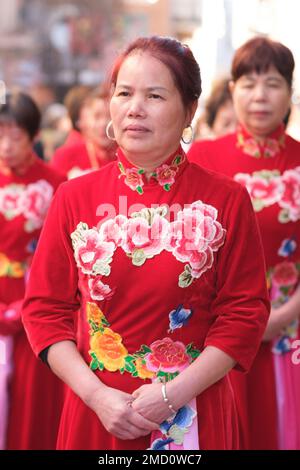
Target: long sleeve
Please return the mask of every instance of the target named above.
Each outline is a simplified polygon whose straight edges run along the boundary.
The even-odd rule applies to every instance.
[[[219,348],[235,359],[237,363],[236,368],[245,371],[249,369],[257,351],[268,319],[269,309],[269,304],[265,276],[265,267],[262,246],[256,220],[248,194],[242,187],[234,200],[229,204],[225,216],[228,220],[226,240],[218,255],[217,275],[217,294],[212,304],[212,312],[216,318],[209,331],[205,342],[206,346],[211,345]]]
[[[36,355],[53,343],[64,340],[75,340],[74,317],[80,306],[79,298],[77,269],[74,259],[68,224],[70,219],[64,199],[64,183],[58,190],[50,207],[33,260],[23,306],[23,322],[31,345]]]

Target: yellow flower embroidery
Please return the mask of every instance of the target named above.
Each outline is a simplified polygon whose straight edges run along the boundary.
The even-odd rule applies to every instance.
[[[141,358],[137,358],[135,363],[139,378],[144,379],[151,379],[156,375],[155,373],[148,370],[145,363],[144,362]]]
[[[94,323],[95,325],[99,326],[102,324],[102,320],[105,318],[103,313],[99,307],[95,303],[87,302],[86,307],[87,317],[88,321],[90,321]]]
[[[0,277],[3,276],[5,276],[7,274],[9,266],[9,259],[4,254],[0,253]]]
[[[91,352],[96,354],[98,361],[104,365],[104,368],[111,372],[114,372],[125,367],[125,357],[127,356],[128,352],[122,343],[122,337],[118,334],[114,332],[109,328],[105,328],[103,332],[99,331],[94,334],[90,339]]]

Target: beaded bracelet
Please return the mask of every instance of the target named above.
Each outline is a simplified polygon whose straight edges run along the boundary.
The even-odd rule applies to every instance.
[[[164,382],[162,385],[162,394],[164,402],[165,402],[170,410],[173,414],[176,414],[177,412],[170,403],[168,398],[167,396],[166,389],[166,385]]]

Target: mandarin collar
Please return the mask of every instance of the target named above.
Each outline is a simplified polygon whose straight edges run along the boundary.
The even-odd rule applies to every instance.
[[[187,160],[186,155],[181,146],[179,146],[177,150],[164,161],[161,165],[154,169],[150,176],[149,181],[145,176],[146,171],[142,168],[134,165],[130,162],[128,160],[120,148],[117,149],[118,166],[120,173],[119,178],[124,178],[124,182],[131,190],[136,191],[141,195],[143,194],[145,186],[149,184],[157,184],[162,187],[163,190],[170,191],[173,185],[188,163]]]
[[[263,139],[259,139],[255,138],[249,134],[243,126],[239,125],[237,129],[237,142],[236,144],[238,148],[241,148],[244,153],[250,156],[258,159],[261,158],[271,158],[275,157],[280,154],[285,147],[286,142],[285,128],[283,124],[282,124],[267,137]]]

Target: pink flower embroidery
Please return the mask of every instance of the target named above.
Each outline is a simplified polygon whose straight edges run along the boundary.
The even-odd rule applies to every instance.
[[[52,198],[53,194],[53,188],[46,180],[40,180],[35,183],[29,184],[26,189],[22,194],[20,200],[20,204],[22,211],[24,215],[27,220],[26,228],[28,232],[38,229],[42,226],[44,220]]]
[[[94,301],[95,300],[101,301],[106,299],[106,300],[111,298],[113,294],[113,290],[106,284],[103,283],[100,279],[100,277],[95,277],[97,278],[93,278],[89,279],[88,284],[90,292],[91,297]]]
[[[83,239],[77,243],[74,251],[75,259],[79,268],[86,274],[96,274],[108,275],[110,271],[110,265],[115,248],[115,243],[102,241],[98,232],[94,229],[83,231],[82,237]]]
[[[127,168],[125,171],[125,184],[130,187],[130,189],[134,190],[138,190],[138,192],[143,192],[142,189],[144,185],[142,174],[140,173],[138,168]]]
[[[299,274],[297,269],[294,263],[285,261],[281,263],[276,265],[273,272],[272,279],[272,284],[274,283],[279,286],[295,286],[298,281]]]
[[[191,360],[190,356],[186,353],[186,349],[185,345],[181,342],[177,341],[173,343],[172,339],[166,337],[166,338],[156,341],[150,345],[151,352],[145,356],[146,364],[147,369],[154,372],[162,371],[171,373],[176,372],[180,372],[184,369],[189,365]]]
[[[127,221],[127,217],[121,215],[117,215],[114,219],[106,220],[100,227],[100,236],[104,241],[109,242],[113,242],[117,246],[121,246],[124,239],[124,228],[123,228]]]
[[[280,149],[280,145],[278,141],[274,139],[267,139],[265,145],[264,152],[264,156],[267,157],[271,157],[271,158],[275,156],[279,153]]]
[[[156,173],[156,177],[159,184],[159,185],[163,186],[167,185],[171,186],[175,181],[175,177],[177,172],[177,168],[175,169],[170,166],[166,164],[163,164],[163,165],[157,168],[155,172]]]
[[[254,208],[257,211],[274,204],[280,201],[284,188],[280,175],[270,174],[272,173],[264,174],[262,171],[261,175],[257,174],[251,175],[241,173],[235,174],[234,180],[245,186],[253,202]]]
[[[254,139],[250,138],[248,139],[246,139],[243,143],[243,152],[247,154],[254,157],[260,157],[260,151],[259,147],[257,143]]]
[[[133,262],[136,258],[134,264],[141,265],[147,258],[151,258],[156,255],[162,252],[166,245],[168,234],[169,223],[165,218],[157,214],[154,215],[152,224],[150,225],[147,219],[141,216],[133,217],[123,226],[125,233],[125,238],[122,247],[126,253],[133,255]],[[140,259],[136,259],[139,255]]]
[[[280,206],[288,210],[289,214],[289,219],[294,222],[300,219],[300,167],[298,167],[293,170],[289,170],[285,171],[282,177],[282,181],[284,185],[284,192],[282,197],[279,203]]]
[[[12,184],[0,189],[0,212],[4,215],[7,220],[10,220],[21,214],[22,210],[19,201],[25,186],[21,185]]]
[[[179,212],[177,221],[170,224],[170,229],[171,233],[168,248],[179,261],[184,262],[188,262],[191,269],[191,274],[193,278],[198,278],[213,265],[213,252],[218,250],[224,243],[226,231],[222,227],[220,223],[216,220],[217,216],[217,210],[211,206],[205,205],[201,201],[197,201],[189,207]]]

